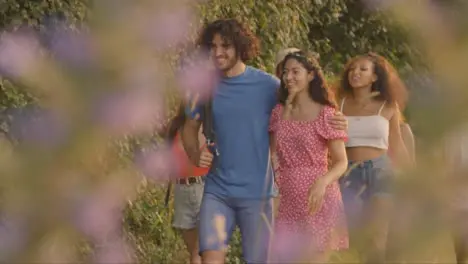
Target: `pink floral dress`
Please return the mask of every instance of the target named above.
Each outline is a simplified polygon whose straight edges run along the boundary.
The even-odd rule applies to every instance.
[[[324,175],[328,169],[328,154],[327,141],[335,139],[347,139],[346,132],[332,129],[327,122],[327,118],[334,115],[335,109],[329,106],[324,106],[316,119],[309,121],[282,120],[283,105],[277,105],[273,110],[269,130],[276,136],[276,149],[279,165],[279,173],[278,182],[280,197],[277,219],[275,219],[275,242],[273,252],[289,254],[293,256],[299,254],[298,250],[305,250],[309,252],[348,249],[348,234],[342,200],[338,182],[333,183],[326,188],[322,207],[316,212],[310,215],[309,210],[308,194],[309,189],[316,179]]]

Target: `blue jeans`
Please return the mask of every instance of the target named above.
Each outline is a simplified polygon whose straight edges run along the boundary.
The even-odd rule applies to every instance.
[[[225,251],[236,225],[239,226],[242,238],[242,247],[244,260],[248,263],[267,263],[268,251],[270,239],[270,233],[269,228],[272,224],[272,198],[266,198],[261,200],[230,198],[222,197],[209,193],[205,193],[203,197],[200,213],[199,232],[200,252],[209,251]]]
[[[393,173],[390,160],[387,155],[384,155],[375,159],[369,160],[356,164],[352,161],[349,162],[349,167],[355,166],[348,175],[346,175],[340,179],[340,187],[346,214],[350,228],[362,222],[360,218],[362,215],[362,211],[373,197],[382,195],[386,196],[392,194],[393,177]]]
[[[377,158],[358,163],[350,162],[349,165],[352,169],[349,174],[340,179],[340,184],[344,206],[348,224],[348,228],[351,233],[351,245],[355,239],[363,240],[364,244],[362,245],[363,263],[383,263],[385,260],[385,252],[388,228],[388,224],[391,208],[393,190],[394,178],[390,160],[386,155]]]

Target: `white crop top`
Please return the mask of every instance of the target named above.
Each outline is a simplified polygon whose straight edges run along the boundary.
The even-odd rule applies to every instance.
[[[346,143],[346,147],[374,147],[380,149],[388,149],[389,141],[389,121],[385,117],[381,116],[381,112],[385,105],[385,101],[378,111],[377,115],[365,116],[346,116],[348,123],[348,139]],[[341,112],[343,112],[343,108],[346,98],[344,98],[341,103]]]

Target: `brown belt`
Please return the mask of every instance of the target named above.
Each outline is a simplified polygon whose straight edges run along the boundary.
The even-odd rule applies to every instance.
[[[197,183],[203,183],[203,176],[199,176],[197,177],[191,177],[178,179],[174,182],[177,184],[189,185]]]

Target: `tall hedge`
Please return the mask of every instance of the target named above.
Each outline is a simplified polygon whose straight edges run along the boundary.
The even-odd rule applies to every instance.
[[[275,54],[281,48],[293,46],[312,50],[320,54],[322,66],[330,73],[335,73],[341,70],[342,65],[352,56],[372,50],[383,54],[396,64],[399,68],[419,63],[422,56],[414,46],[409,45],[408,32],[379,10],[371,10],[360,0],[301,1],[297,0],[286,1],[276,0],[266,1],[244,0],[229,1],[223,0],[206,0],[199,3],[199,14],[203,22],[210,21],[219,18],[237,18],[248,24],[261,40],[262,50],[261,55],[250,63],[255,66],[273,72]],[[92,0],[73,0],[69,1],[57,0],[23,1],[17,0],[4,0],[0,5],[0,28],[10,30],[26,24],[42,32],[52,16],[67,20],[71,25],[83,23],[89,15]],[[13,105],[22,105],[34,99],[28,94],[23,92],[10,82],[0,78],[0,108]]]
[[[34,29],[38,32],[44,32],[45,27],[52,17],[57,17],[66,20],[72,25],[82,23],[88,15],[90,4],[90,0],[39,0],[35,1],[13,0],[2,0],[0,4],[0,29],[10,31],[17,30],[22,27],[27,26]],[[2,78],[0,72],[0,109],[22,106],[36,99],[21,88],[18,84],[14,85],[11,80],[6,80]]]
[[[351,0],[331,0],[329,1],[316,1],[314,8],[310,9],[310,16],[312,19],[310,23],[309,39],[313,49],[321,55],[321,60],[324,67],[330,72],[337,72],[341,70],[344,63],[351,57],[371,51],[379,53],[387,58],[399,68],[410,66],[423,66],[422,56],[418,48],[413,44],[409,45],[410,36],[409,31],[396,22],[389,14],[364,3],[371,1]]]

